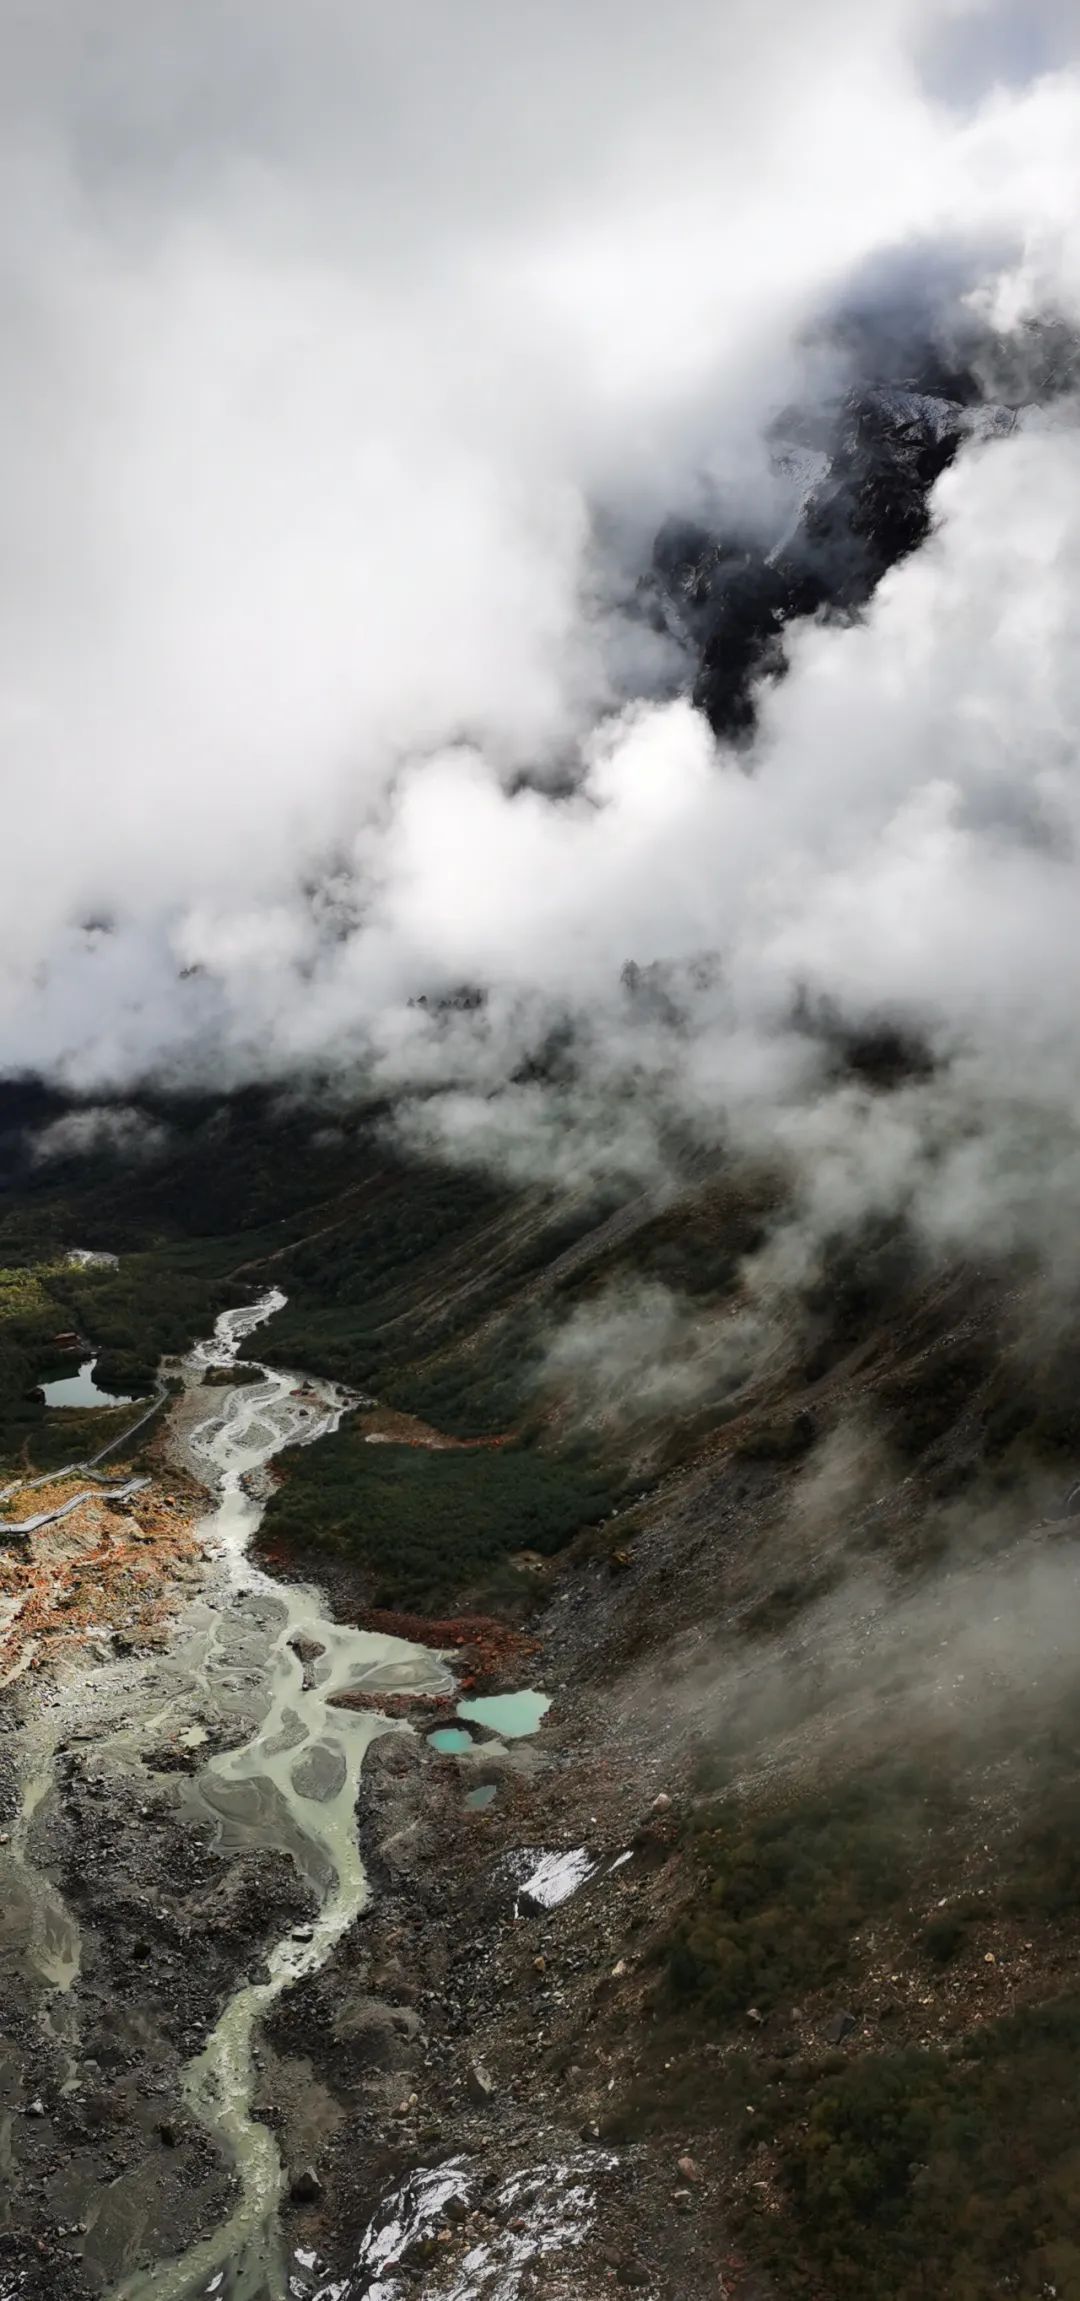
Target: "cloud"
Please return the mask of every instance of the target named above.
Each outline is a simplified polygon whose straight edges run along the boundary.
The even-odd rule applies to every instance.
[[[1044,309],[1080,314],[1073,164],[1080,113],[1077,39],[1020,43],[1021,12],[920,0],[654,8],[626,5],[374,9],[247,0],[233,8],[47,3],[0,32],[7,157],[1,227],[0,732],[5,778],[5,901],[0,910],[0,1065],[35,1068],[95,1094],[157,1078],[372,1077],[396,1096],[411,1139],[557,1178],[664,1171],[674,1138],[742,1141],[789,1157],[819,1205],[888,1189],[952,1236],[968,1198],[1018,1224],[1015,1147],[1035,1132],[1060,1178],[1080,1082],[1070,951],[1076,892],[1078,690],[1070,623],[1080,555],[1080,435],[1067,398],[1002,438],[971,439],[937,488],[933,538],[886,579],[862,622],[799,627],[785,680],[762,697],[752,755],[727,759],[687,697],[691,669],[633,608],[635,583],[665,517],[707,514],[765,539],[790,525],[798,487],[770,458],[777,411],[843,389],[836,311],[1011,330]],[[940,1067],[894,1107],[829,1092],[823,1050],[792,1017],[827,1005],[842,1015],[912,1017]],[[658,1003],[622,979],[628,959],[669,986]],[[439,1006],[465,983],[483,989],[481,1006]]]
[[[762,1326],[750,1308],[741,1308],[721,1317],[691,1307],[660,1282],[627,1277],[570,1313],[550,1338],[540,1380],[572,1401],[572,1410],[585,1421],[646,1423],[706,1400],[719,1401],[732,1394],[748,1376],[762,1347]]]
[[[114,1104],[98,1106],[88,1105],[67,1113],[38,1131],[29,1141],[30,1156],[36,1165],[51,1165],[92,1155],[109,1154],[129,1164],[154,1158],[163,1150],[168,1139],[167,1130],[136,1109]]]

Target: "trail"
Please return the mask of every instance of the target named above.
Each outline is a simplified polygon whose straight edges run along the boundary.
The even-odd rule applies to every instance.
[[[89,1458],[40,1473],[30,1478],[17,1478],[0,1489],[0,1506],[19,1492],[28,1492],[70,1476],[83,1475],[92,1478],[100,1487],[111,1488],[109,1477],[97,1474],[96,1465],[128,1443],[153,1417],[169,1396],[167,1388],[159,1385],[150,1401],[142,1410],[136,1420],[112,1438]]]

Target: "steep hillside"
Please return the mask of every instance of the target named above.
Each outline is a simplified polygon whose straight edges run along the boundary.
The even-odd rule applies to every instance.
[[[325,1125],[254,1100],[171,1115],[170,1145],[138,1170],[72,1165],[15,1177],[0,1233],[7,1270],[8,1460],[49,1458],[49,1417],[13,1391],[48,1361],[47,1325],[74,1322],[123,1369],[180,1346],[216,1306],[279,1283],[289,1301],[267,1332],[270,1358],[344,1381],[370,1400],[333,1436],[284,1458],[262,1537],[276,1570],[326,1578],[345,1617],[407,1609],[414,1622],[484,1614],[529,1632],[533,1681],[557,1692],[540,1774],[512,1782],[463,1840],[452,1804],[430,1809],[440,1896],[411,1904],[408,1875],[389,1888],[371,1939],[406,1925],[405,1985],[430,1992],[428,2061],[405,2060],[421,2119],[445,2115],[462,2052],[489,2063],[535,2123],[602,2134],[630,2155],[660,2234],[623,2215],[614,2257],[669,2292],[721,2250],[731,2291],[839,2296],[1075,2292],[1070,2060],[1080,2003],[1075,1523],[1061,1511],[1077,1470],[1076,1318],[1028,1268],[942,1268],[895,1223],[838,1235],[797,1281],[777,1281],[773,1249],[790,1211],[780,1175],[700,1166],[656,1201],[500,1191],[478,1176],[403,1161],[371,1112]],[[630,1851],[625,1900],[600,1909],[587,1892],[509,1936],[485,1880],[522,1839]],[[383,2110],[359,2108],[362,2178],[347,2123],[320,2163],[327,2240],[340,2260],[404,2159],[377,2144]],[[332,1980],[300,1988],[273,2030],[283,2067],[313,2056],[331,2093],[353,2081],[324,2037]],[[425,1963],[448,1929],[470,1943],[467,2018]],[[76,1271],[59,1259],[69,1244],[120,1252],[116,1271]],[[549,1973],[540,2028],[514,2014],[538,1984]]]

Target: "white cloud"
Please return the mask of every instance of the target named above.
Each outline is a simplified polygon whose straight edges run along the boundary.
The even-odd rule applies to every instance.
[[[570,6],[317,7],[93,6],[55,0],[0,32],[8,155],[1,213],[0,748],[5,779],[5,900],[0,909],[0,1062],[121,1089],[146,1069],[228,1077],[364,1058],[397,1091],[453,1089],[406,1118],[429,1139],[478,1143],[525,1171],[660,1165],[672,1123],[794,1147],[807,1126],[808,1044],[789,1028],[793,997],[913,1014],[946,1052],[986,1141],[1012,1101],[1070,1123],[1079,1087],[1071,945],[1076,896],[1078,690],[1071,617],[1080,557],[1080,445],[1071,410],[965,452],[938,488],[936,538],[887,579],[862,626],[802,629],[787,679],[767,698],[750,767],[722,762],[688,702],[648,700],[656,653],[614,616],[598,527],[632,555],[664,514],[711,488],[746,516],[779,514],[761,434],[780,401],[817,377],[797,334],[857,277],[863,294],[955,296],[976,280],[983,306],[1008,325],[1051,299],[1080,313],[1073,160],[1080,123],[1078,41],[1022,43],[1019,13],[907,0],[882,5]],[[587,1053],[573,1090],[507,1088],[513,1071],[569,1016]],[[679,1030],[619,986],[624,960],[662,961],[679,976]],[[910,1178],[950,1126],[927,1092],[906,1106]],[[471,980],[490,988],[488,1008],[439,1022],[408,1002]],[[612,681],[637,663],[647,698],[629,706]]]

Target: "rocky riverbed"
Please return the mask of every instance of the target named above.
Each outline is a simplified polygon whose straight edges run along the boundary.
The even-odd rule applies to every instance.
[[[681,2176],[671,2148],[628,2139],[613,2113],[644,1981],[642,1948],[664,1913],[677,1860],[660,1759],[642,1751],[631,1775],[612,1754],[603,1715],[573,1694],[574,1623],[588,1637],[587,1608],[567,1594],[553,1607],[547,1652],[557,1676],[555,1706],[536,1733],[508,1743],[479,1724],[448,1754],[427,1738],[456,1693],[447,1653],[384,1627],[356,1629],[306,1582],[276,1582],[249,1555],[266,1463],[283,1445],[331,1426],[348,1402],[333,1388],[266,1371],[261,1382],[204,1384],[207,1367],[228,1370],[276,1296],[245,1314],[229,1313],[186,1365],[161,1472],[138,1498],[127,1541],[158,1556],[159,1588],[147,1614],[50,1648],[0,1696],[4,1796],[0,2152],[6,2176],[0,2259],[1,2301],[392,2301],[418,2292],[457,2301],[589,2300],[622,2285],[666,2294],[700,2257],[701,2224],[716,2203],[707,2180]],[[488,1637],[486,1677],[512,1684],[517,1644]],[[466,1646],[458,1673],[473,1677],[476,1655]],[[527,1665],[542,1684],[543,1649]]]
[[[107,1573],[98,1531],[63,1526],[95,1632],[44,1644],[36,1606],[32,1668],[12,1671],[5,1693],[6,1819],[2,1856],[6,2029],[0,2066],[9,2202],[2,2242],[17,2292],[199,2293],[209,2288],[249,2301],[287,2291],[276,2209],[285,2170],[266,2128],[247,2116],[251,2046],[262,2013],[282,1988],[318,1965],[363,1907],[368,1893],[353,1820],[360,1764],[386,1723],[376,1711],[331,1710],[338,1693],[441,1689],[451,1683],[444,1663],[406,1641],[337,1627],[309,1589],[277,1590],[245,1554],[260,1511],[244,1484],[279,1447],[331,1426],[346,1402],[335,1391],[267,1372],[258,1384],[203,1389],[206,1368],[229,1364],[277,1296],[246,1313],[227,1313],[186,1365],[178,1443],[212,1499],[194,1540],[162,1550],[155,1489],[139,1491],[121,1540],[125,1552],[159,1551],[153,1610],[118,1612],[119,1576]],[[31,1569],[51,1587],[57,1578],[56,1533],[43,1527]]]

